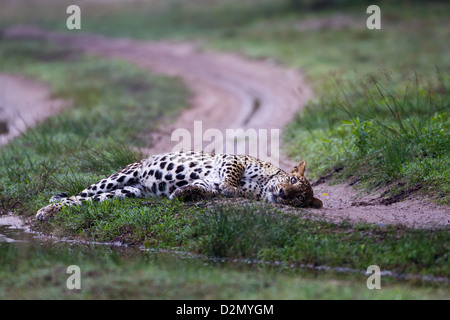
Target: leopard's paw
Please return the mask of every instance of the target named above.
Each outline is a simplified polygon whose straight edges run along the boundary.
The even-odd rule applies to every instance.
[[[57,203],[53,203],[49,205],[40,209],[35,216],[37,220],[41,221],[45,221],[47,220],[56,214],[60,212],[62,208],[61,204]]]
[[[222,183],[219,188],[220,189],[220,193],[225,196],[231,198],[240,196],[240,192],[239,192],[238,188],[235,187],[225,183]]]

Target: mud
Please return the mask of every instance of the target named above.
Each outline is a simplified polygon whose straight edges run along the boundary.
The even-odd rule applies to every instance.
[[[7,243],[22,242],[28,242],[33,240],[35,234],[31,231],[29,225],[25,223],[22,219],[11,213],[6,214],[0,214],[0,243],[7,242]]]

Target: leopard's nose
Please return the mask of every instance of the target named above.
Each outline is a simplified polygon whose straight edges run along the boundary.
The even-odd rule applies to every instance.
[[[279,192],[278,196],[283,199],[287,199],[287,196],[283,188],[282,187],[279,191]]]

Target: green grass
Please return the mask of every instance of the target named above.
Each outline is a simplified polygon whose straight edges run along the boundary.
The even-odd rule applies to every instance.
[[[38,223],[36,226],[39,230],[62,236],[104,242],[111,242],[120,241],[128,244],[143,245],[154,248],[161,247],[167,249],[185,246],[190,242],[192,236],[191,225],[202,211],[193,206],[177,201],[171,201],[164,199],[127,199],[123,200],[117,199],[100,203],[88,203],[84,206],[65,207],[61,214],[56,216],[46,224]]]
[[[187,105],[188,93],[184,86],[178,80],[150,74],[122,61],[95,58],[54,46],[50,43],[39,41],[2,41],[0,49],[0,69],[6,72],[23,74],[48,85],[53,96],[71,100],[72,106],[57,116],[47,120],[14,140],[0,150],[0,165],[1,197],[11,202],[22,202],[21,212],[27,215],[33,214],[40,207],[46,203],[51,195],[61,192],[76,194],[90,184],[128,164],[140,159],[138,147],[147,146],[149,142],[145,140],[149,131],[157,127],[159,121],[163,118],[170,118],[179,110]]]
[[[238,204],[221,204],[203,203],[196,205],[162,199],[127,199],[88,204],[76,207],[67,207],[46,224],[36,223],[35,227],[42,232],[77,239],[101,242],[119,242],[136,245],[145,245],[146,247],[197,253],[205,257],[258,260],[273,262],[277,261],[287,265],[316,265],[364,270],[371,264],[379,265],[382,270],[388,270],[401,274],[444,276],[449,275],[448,254],[449,234],[447,230],[411,230],[407,228],[390,226],[384,227],[364,224],[354,225],[345,222],[337,224],[323,221],[312,221],[299,212],[287,212],[264,203]]]
[[[49,84],[53,96],[71,99],[75,108],[61,117],[49,120],[46,139],[50,139],[62,133],[66,136],[85,136],[93,139],[108,137],[118,142],[132,142],[136,145],[147,145],[148,141],[144,140],[143,133],[148,132],[161,118],[173,116],[176,111],[186,106],[185,100],[188,95],[187,91],[180,81],[162,76],[154,76],[127,63],[117,60],[100,59],[61,47],[56,46],[49,42],[36,40],[24,41],[4,40],[0,51],[0,66],[4,72],[19,73],[29,76],[41,82]],[[48,143],[40,147],[48,147],[54,143]],[[60,145],[56,143],[55,148]]]
[[[317,99],[309,104],[286,130],[285,141],[288,153],[295,158],[304,158],[309,162],[310,176],[314,178],[328,173],[337,167],[345,169],[337,178],[351,177],[362,181],[362,186],[373,187],[387,186],[394,181],[403,185],[405,190],[417,188],[438,199],[440,203],[447,203],[450,186],[448,167],[448,114],[450,110],[448,103],[448,63],[450,30],[445,22],[450,12],[448,3],[437,1],[432,3],[414,2],[393,3],[386,1],[378,4],[382,10],[382,30],[368,30],[365,25],[367,2],[333,1],[321,8],[308,1],[265,1],[245,0],[208,1],[204,0],[186,1],[173,0],[125,4],[82,4],[82,31],[152,40],[161,39],[200,40],[205,47],[222,50],[236,51],[253,58],[272,59],[290,67],[301,68],[314,88]],[[69,3],[62,1],[47,7],[32,1],[28,5],[34,9],[25,12],[16,5],[7,6],[2,21],[5,26],[17,23],[37,24],[52,29],[65,30],[65,20],[58,14]],[[311,27],[311,21],[321,21],[341,15],[350,22],[347,26],[335,27],[329,24],[318,28]],[[367,84],[367,74],[382,78],[387,74],[389,81],[380,80]],[[373,84],[386,84],[381,91],[388,99],[382,99]],[[400,111],[389,107],[394,103],[400,105]],[[414,74],[418,76],[419,86],[415,86]]]
[[[272,58],[288,66],[302,68],[321,99],[310,103],[305,112],[288,127],[286,141],[292,155],[305,157],[315,177],[339,164],[344,165],[343,178],[354,173],[371,185],[387,184],[392,174],[412,185],[423,184],[444,197],[448,189],[448,69],[446,39],[450,32],[439,24],[449,13],[445,4],[382,8],[385,30],[375,32],[353,27],[336,30],[298,30],[297,24],[308,18],[321,18],[331,14],[325,11],[301,13],[290,11],[284,2],[267,1],[255,8],[254,1],[201,1],[188,5],[170,1],[135,4],[91,5],[82,8],[82,30],[145,39],[201,39],[208,48],[236,51],[251,57]],[[297,274],[298,270],[288,271],[286,266],[308,264],[364,269],[371,264],[400,273],[448,276],[448,252],[449,234],[447,230],[429,231],[367,225],[333,224],[302,219],[302,212],[286,213],[262,204],[206,207],[151,199],[134,199],[66,208],[49,223],[36,225],[39,231],[74,238],[101,241],[120,241],[155,248],[178,250],[226,259],[259,259],[269,262],[279,261],[283,266],[272,270],[229,268],[203,266],[212,262],[195,261],[191,264],[166,261],[120,259],[114,254],[104,259],[97,247],[94,254],[44,248],[21,251],[16,247],[1,247],[0,297],[99,298],[352,298],[448,298],[448,287],[440,288],[418,281],[419,287],[393,281],[391,288],[377,292],[366,290],[365,279],[328,280],[339,278],[334,274]],[[49,85],[54,96],[72,99],[74,107],[38,126],[0,149],[0,185],[2,210],[13,208],[30,217],[54,194],[62,191],[75,194],[91,183],[140,157],[133,147],[146,144],[144,133],[156,126],[162,113],[167,118],[186,105],[187,92],[177,80],[149,74],[121,61],[99,59],[43,42],[2,40],[0,48],[0,70],[24,74]],[[27,9],[8,3],[0,13],[1,26],[30,23],[64,31],[66,1],[47,6],[29,0]],[[65,267],[81,259],[87,290],[78,294],[65,290]],[[389,70],[393,85],[385,85],[382,79],[363,84],[364,73],[376,73],[378,69]],[[339,11],[357,18],[366,9],[357,6]],[[420,76],[420,88],[406,78],[414,69]],[[329,79],[339,79],[339,86],[329,86]],[[381,97],[375,84],[383,84],[381,91],[388,99]],[[369,166],[376,169],[365,176],[364,169]],[[436,64],[443,76],[436,80]],[[380,151],[393,155],[391,161]]]
[[[287,214],[269,207],[255,204],[251,206],[234,207],[228,206],[216,206],[199,217],[195,230],[198,237],[198,247],[203,254],[221,257],[259,259],[266,261],[282,261],[286,263],[322,265],[363,269],[372,264],[377,264],[383,269],[393,270],[403,273],[434,273],[443,275],[448,273],[448,231],[415,231],[392,227],[378,227],[367,225],[352,225],[344,223],[336,224],[306,219],[300,215]]]
[[[400,285],[391,282],[388,277],[382,277],[380,290],[367,290],[366,285],[367,276],[363,275],[316,274],[292,272],[281,273],[266,267],[255,267],[237,263],[218,263],[213,261],[158,253],[147,253],[131,249],[113,250],[108,247],[94,247],[71,246],[69,251],[66,244],[25,246],[6,244],[0,244],[0,299],[232,299],[448,299],[448,291],[444,288],[428,288],[412,285]],[[68,290],[65,283],[69,276],[66,272],[68,266],[76,264],[81,268],[81,290]],[[337,280],[328,281],[331,275]]]
[[[446,41],[450,33],[444,22],[450,9],[444,1],[429,3],[420,2],[394,3],[387,1],[378,3],[382,10],[382,29],[374,31],[366,29],[366,1],[346,6],[332,6],[319,11],[297,10],[289,5],[290,1],[254,0],[239,1],[235,0],[212,1],[206,0],[167,0],[163,1],[124,3],[117,2],[108,4],[88,3],[82,4],[82,31],[69,31],[99,33],[114,37],[129,37],[147,40],[164,39],[199,40],[208,48],[236,51],[255,58],[271,58],[289,66],[301,68],[316,85],[316,89],[323,89],[324,81],[333,73],[341,74],[346,78],[353,78],[381,69],[410,72],[413,67],[419,73],[434,74],[434,65],[446,66],[449,51]],[[18,0],[5,2],[0,21],[4,27],[19,24],[30,24],[67,32],[65,15],[61,15],[71,1],[49,1],[45,7],[41,1],[27,1],[27,10],[23,10]],[[353,22],[348,26],[338,27],[300,28],[305,21],[329,18],[343,15]]]
[[[443,203],[448,203],[450,188],[450,172],[447,165],[450,161],[449,78],[437,78],[435,83],[429,86],[419,83],[417,78],[406,83],[405,87],[397,88],[391,80],[373,76],[366,82],[355,84],[349,89],[342,84],[338,96],[309,105],[306,112],[297,116],[296,120],[287,127],[288,151],[294,156],[299,148],[307,148],[307,159],[316,165],[313,172],[316,176],[339,167],[339,173],[334,175],[343,178],[357,178],[369,187],[377,187],[400,181],[406,189],[417,186]]]

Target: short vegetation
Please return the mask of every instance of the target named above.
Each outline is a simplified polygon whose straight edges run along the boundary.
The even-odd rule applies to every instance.
[[[432,84],[424,84],[422,78],[414,74],[399,87],[394,84],[389,74],[371,75],[360,83],[336,83],[336,96],[311,103],[307,108],[307,112],[300,114],[288,128],[289,151],[293,155],[300,147],[304,150],[310,161],[316,164],[314,171],[316,175],[329,173],[334,170],[336,176],[359,181],[370,187],[377,187],[393,184],[405,188],[423,189],[426,193],[434,196],[442,203],[448,203],[450,188],[450,172],[447,164],[450,163],[450,118],[449,97],[450,79],[437,70],[436,75]]]
[[[48,199],[53,195],[60,192],[76,194],[92,183],[128,164],[141,159],[139,147],[149,146],[148,136],[144,134],[157,127],[158,121],[164,117],[169,118],[186,106],[188,92],[179,80],[153,75],[124,62],[112,60],[104,60],[57,47],[44,41],[12,41],[4,41],[0,49],[0,69],[12,73],[21,73],[47,84],[55,97],[67,99],[73,105],[56,117],[47,120],[14,140],[0,150],[0,165],[1,195],[4,206],[3,210],[8,212],[8,204],[21,203],[20,209],[16,204],[16,209],[27,215],[31,215],[40,207],[48,203]]]

